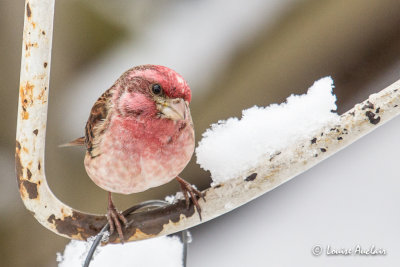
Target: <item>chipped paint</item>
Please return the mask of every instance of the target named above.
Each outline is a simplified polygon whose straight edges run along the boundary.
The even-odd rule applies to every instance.
[[[32,14],[29,2],[27,2],[26,5],[26,14],[29,19],[30,19]]]
[[[365,102],[367,103],[362,107],[362,110],[369,109],[374,109],[374,105],[369,101]]]
[[[65,214],[59,218],[53,214],[50,215],[47,220],[57,231],[59,233],[74,239],[83,239],[85,240],[91,236],[96,235],[101,229],[105,224],[107,220],[105,216],[98,216],[86,214],[78,211],[74,211],[71,216]]]
[[[135,240],[149,238],[157,235],[161,233],[165,224],[176,223],[180,221],[183,217],[188,218],[195,214],[193,204],[188,210],[184,201],[182,201],[166,207],[153,209],[149,211],[136,213],[127,216],[128,220],[132,222],[125,228],[123,228],[124,236],[129,240]],[[47,222],[51,224],[54,229],[59,233],[73,239],[85,239],[98,233],[107,221],[106,216],[98,216],[75,211],[70,215],[66,215],[61,209],[62,216],[58,217],[52,213],[47,219]],[[116,233],[115,233],[109,237],[109,242],[114,243],[120,242]]]
[[[247,182],[255,180],[256,176],[257,178],[257,173],[254,173],[245,178],[245,182],[246,180]]]
[[[21,147],[20,143],[17,141],[16,140],[16,145],[15,162],[15,168],[17,179],[18,187],[21,188],[21,184],[23,176],[23,169],[20,157],[20,153]]]
[[[375,124],[374,125],[379,123],[380,122],[380,118],[378,115],[375,119],[375,114],[373,112],[369,111],[368,110],[365,114],[369,120],[371,124]]]
[[[31,199],[36,199],[38,196],[37,184],[26,180],[25,179],[22,183],[23,187],[28,194],[28,197]]]
[[[27,168],[27,176],[28,180],[30,180],[32,176],[32,174],[29,168]]]

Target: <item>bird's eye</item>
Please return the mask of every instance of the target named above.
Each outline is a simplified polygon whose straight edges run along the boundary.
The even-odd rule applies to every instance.
[[[158,95],[160,95],[162,92],[162,87],[158,84],[153,84],[152,86],[152,90],[153,94]]]

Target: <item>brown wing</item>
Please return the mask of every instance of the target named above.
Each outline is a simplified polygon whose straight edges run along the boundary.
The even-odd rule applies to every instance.
[[[92,107],[90,115],[85,128],[85,142],[87,150],[92,157],[100,156],[100,151],[99,146],[102,137],[109,124],[109,117],[111,109],[111,100],[113,91],[113,87],[102,94]]]

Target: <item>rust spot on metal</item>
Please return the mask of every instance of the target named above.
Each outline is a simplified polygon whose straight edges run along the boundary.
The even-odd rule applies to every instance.
[[[38,197],[37,184],[29,181],[28,180],[24,180],[22,183],[26,191],[27,192],[30,199],[36,199]]]
[[[41,34],[42,32],[42,35],[45,35],[46,34],[44,30],[42,30]]]
[[[28,43],[28,46],[38,48],[38,43],[36,42],[32,43]]]
[[[147,239],[153,237],[155,237],[155,235],[150,235],[143,232],[139,229],[138,230],[137,228],[135,233],[133,237],[132,235],[132,238],[128,239],[128,241],[131,240],[136,240]],[[113,243],[120,243],[120,239],[119,238],[115,238],[117,239],[113,240]]]
[[[21,146],[19,142],[18,141],[17,139],[16,141],[16,149],[20,150],[21,148]]]
[[[28,18],[31,18],[32,13],[31,10],[29,3],[29,1],[26,5],[26,13]]]
[[[54,223],[56,219],[54,214],[52,214],[52,215],[48,217],[47,221],[50,223],[54,224]]]
[[[27,42],[25,44],[25,48],[26,52],[25,53],[25,57],[30,57],[31,55],[30,48],[34,47],[37,48],[38,48],[38,44],[37,42],[33,43]],[[32,22],[33,27],[35,27],[35,24]]]
[[[19,189],[20,187],[21,189],[21,185],[23,174],[23,168],[21,163],[20,154],[21,146],[19,142],[17,141],[16,140],[16,145],[15,162],[15,168],[17,179]]]
[[[45,93],[46,91],[45,90],[41,90],[40,94],[38,95],[37,99],[41,101],[42,105],[43,104],[47,102],[47,98],[45,97]]]
[[[374,109],[374,105],[369,101],[367,101],[367,105],[366,103],[362,108],[362,110],[369,109]]]
[[[36,129],[32,132],[37,136],[38,134],[38,129]]]
[[[67,217],[69,216],[65,213],[64,208],[60,208],[62,209],[60,211],[63,217]]]
[[[311,144],[315,144],[317,140],[317,138],[314,138],[311,140]]]
[[[269,161],[272,162],[273,159],[275,159],[275,157],[281,154],[281,151],[279,151],[275,153],[270,157]]]
[[[176,203],[165,207],[153,209],[132,214],[126,216],[129,222],[127,228],[123,228],[124,236],[129,240],[136,240],[155,236],[164,230],[165,225],[171,223],[176,224],[184,217],[189,217],[195,215],[195,210],[193,204],[187,210],[185,200],[181,200]],[[57,218],[55,214],[50,215],[47,220],[49,223],[53,224],[58,233],[69,236],[68,237],[88,240],[86,239],[97,234],[107,222],[106,216],[99,216],[82,213],[77,211],[73,211],[72,214],[67,216],[63,210],[61,210],[62,216],[61,218]],[[109,237],[109,243],[119,243],[118,235],[115,233]]]
[[[21,104],[23,111],[21,115],[22,115],[22,119],[25,120],[29,118],[29,114],[27,111],[27,107],[33,104],[33,93],[34,85],[33,85],[28,82],[26,82],[26,84],[20,86],[20,92]]]
[[[38,169],[40,172],[41,168],[41,164],[39,160],[38,165]]]
[[[257,173],[253,173],[244,179],[246,180],[244,181],[248,181],[247,182],[255,180],[257,176]]]
[[[213,187],[216,189],[217,188],[223,187],[221,186],[223,185],[219,184]]]
[[[257,173],[254,173],[250,175],[246,178],[245,177],[245,181],[247,181],[247,182],[255,180],[256,176],[257,178]]]
[[[48,63],[46,62],[44,62],[43,66],[44,64],[44,68],[47,68]]]
[[[321,152],[325,152],[328,151],[324,148],[320,148]]]
[[[82,239],[86,239],[97,234],[101,229],[107,222],[106,216],[98,216],[86,214],[80,212],[74,211],[71,216],[65,216],[62,218],[58,218],[53,214],[48,217],[47,221],[55,226],[57,231],[62,234],[72,237],[80,236]]]
[[[28,167],[27,170],[27,174],[28,180],[30,180],[32,176],[32,173]]]
[[[371,112],[372,111],[367,111],[365,114],[368,118],[370,122],[370,123],[375,125],[379,123],[380,121],[380,117],[379,115],[376,119],[375,117],[375,113]]]

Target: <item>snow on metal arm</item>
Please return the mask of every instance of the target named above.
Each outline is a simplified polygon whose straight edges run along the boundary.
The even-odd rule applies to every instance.
[[[400,113],[400,80],[380,92],[372,95],[365,101],[341,116],[338,124],[322,130],[310,140],[285,149],[273,156],[267,158],[256,167],[248,170],[248,177],[238,177],[204,191],[206,202],[199,200],[202,210],[203,222],[196,214],[193,206],[186,210],[184,199],[165,207],[136,213],[126,216],[131,223],[124,230],[124,236],[131,241],[169,234],[186,229],[224,214],[271,190],[310,168],[363,136],[394,117]],[[21,197],[26,207],[43,226],[62,236],[72,239],[84,240],[98,233],[107,221],[105,215],[94,215],[75,210],[58,200],[51,191],[46,180],[44,166],[44,152],[48,102],[50,63],[54,7],[54,0],[27,0],[25,4],[25,14],[22,55],[15,159],[17,180]],[[109,242],[119,242],[118,237],[114,235],[110,237]]]

